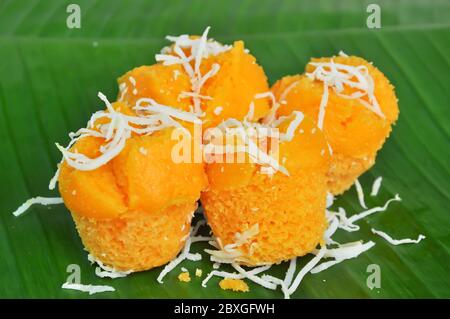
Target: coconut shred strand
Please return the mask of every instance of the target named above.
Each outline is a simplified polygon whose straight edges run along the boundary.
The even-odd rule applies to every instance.
[[[132,132],[139,134],[148,134],[169,127],[180,127],[181,125],[174,119],[195,123],[199,123],[200,119],[190,113],[178,110],[169,106],[158,104],[154,100],[143,98],[137,101],[137,105],[133,108],[137,111],[137,116],[130,116],[116,111],[108,100],[105,95],[99,92],[98,96],[107,105],[107,111],[99,111],[93,114],[88,123],[88,127],[70,135],[71,141],[67,147],[56,144],[67,164],[78,170],[87,171],[96,169],[104,165],[117,156],[123,149]],[[104,138],[106,142],[100,149],[101,155],[96,158],[90,158],[82,154],[70,151],[69,149],[79,138],[90,136]],[[94,125],[95,121],[103,118],[109,119],[108,124],[102,124],[99,131],[94,130]],[[146,102],[146,106],[141,104]]]
[[[402,239],[396,240],[398,239],[393,239],[391,236],[384,232],[373,228],[370,230],[375,234],[381,237],[393,245],[412,244],[417,244],[421,241],[427,237],[421,234],[420,234],[417,239],[412,239],[408,238]]]
[[[201,103],[201,99],[211,99],[211,97],[201,95],[200,93],[202,88],[206,81],[217,74],[220,68],[218,64],[214,63],[206,74],[202,75],[200,69],[201,64],[203,59],[213,55],[217,55],[223,52],[230,50],[232,46],[224,46],[217,42],[207,38],[210,27],[208,26],[204,31],[201,37],[197,39],[194,39],[187,35],[183,35],[176,37],[168,36],[167,39],[173,43],[173,48],[164,48],[161,53],[155,56],[156,61],[161,62],[165,65],[181,64],[190,78],[191,84],[191,92],[182,92],[181,97],[192,97],[194,104],[194,113],[198,115],[202,115]],[[190,55],[186,57],[184,49],[189,49]],[[194,61],[194,66],[193,68],[190,61]]]
[[[380,188],[381,186],[382,181],[382,177],[380,175],[374,182],[372,186],[371,194],[369,195],[373,196],[377,196]]]
[[[90,293],[88,294],[91,295],[98,293],[107,292],[114,292],[115,288],[105,285],[91,285],[77,284],[69,283],[65,282],[60,288],[74,290]]]
[[[43,197],[37,196],[39,197],[35,197],[28,200],[23,204],[15,211],[12,213],[15,217],[19,216],[25,212],[33,205],[37,204],[46,206],[48,205],[63,204],[63,201],[61,197]]]
[[[379,105],[374,93],[374,80],[368,72],[366,66],[353,66],[337,63],[336,64],[332,58],[330,62],[310,62],[309,64],[315,67],[314,71],[306,74],[310,79],[323,82],[323,93],[320,105],[318,119],[318,128],[323,129],[326,107],[328,103],[329,89],[332,89],[340,97],[348,99],[354,99],[379,116],[383,118],[385,117]],[[358,90],[349,95],[343,93],[345,86]]]
[[[361,185],[358,179],[356,179],[355,182],[355,186],[357,193],[359,202],[361,206],[362,207],[366,209],[367,209],[367,205],[366,205],[364,197],[364,193]]]

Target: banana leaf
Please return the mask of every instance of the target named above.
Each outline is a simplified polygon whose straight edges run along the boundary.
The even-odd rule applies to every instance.
[[[391,136],[379,154],[376,165],[360,179],[367,195],[375,177],[383,176],[382,189],[377,197],[365,197],[368,207],[381,206],[398,192],[404,201],[391,205],[387,211],[360,221],[361,231],[354,233],[339,232],[337,241],[373,240],[377,245],[355,259],[348,260],[318,274],[307,274],[293,298],[450,298],[450,216],[449,212],[450,114],[448,103],[450,96],[450,3],[446,1],[377,1],[381,9],[382,26],[378,29],[367,29],[366,24],[368,1],[231,0],[227,1],[114,1],[108,0],[78,1],[81,11],[81,29],[69,29],[66,25],[68,1],[28,1],[0,1],[0,298],[283,298],[281,291],[268,290],[250,282],[250,293],[238,293],[221,290],[217,276],[210,281],[207,288],[201,287],[201,279],[194,277],[189,284],[176,280],[182,265],[192,273],[199,267],[205,275],[213,268],[206,255],[200,262],[184,262],[165,278],[164,284],[159,284],[156,279],[162,267],[115,280],[97,277],[78,236],[69,213],[63,205],[49,207],[35,206],[18,219],[10,215],[25,199],[38,195],[58,196],[56,191],[49,191],[47,187],[61,156],[53,143],[68,143],[67,133],[85,125],[91,113],[104,107],[96,96],[99,90],[111,98],[117,94],[116,78],[133,67],[154,62],[154,56],[165,44],[164,35],[199,34],[210,24],[213,38],[226,43],[242,38],[264,68],[271,83],[284,75],[302,72],[310,57],[329,56],[341,51],[365,57],[382,70],[396,87],[401,113]],[[65,270],[70,263],[81,266],[81,283],[113,286],[117,291],[90,296],[85,293],[61,289],[69,274]],[[420,244],[393,246],[370,232],[371,227],[383,230],[397,238],[427,236]],[[351,188],[335,203],[350,212],[360,211],[355,189]],[[375,263],[381,268],[381,288],[369,289],[367,266]],[[269,273],[282,277],[288,266],[285,262],[272,268]],[[196,244],[194,251],[202,251],[208,244]],[[299,259],[299,265],[304,265],[311,257]]]

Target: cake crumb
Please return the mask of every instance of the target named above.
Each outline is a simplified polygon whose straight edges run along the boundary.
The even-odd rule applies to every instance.
[[[190,282],[191,280],[189,273],[189,272],[185,271],[187,272],[183,272],[178,275],[178,280],[182,282]]]
[[[249,292],[249,288],[248,286],[243,280],[239,279],[235,279],[225,278],[220,281],[219,284],[222,290],[230,290],[238,292]]]
[[[195,274],[197,277],[201,277],[202,275],[202,270],[198,268],[197,268],[195,272]]]

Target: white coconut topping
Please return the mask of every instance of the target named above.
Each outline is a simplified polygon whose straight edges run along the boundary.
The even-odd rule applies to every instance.
[[[329,153],[331,156],[333,153],[333,151],[331,145],[327,142]]]
[[[327,192],[326,199],[326,208],[330,208],[333,205],[335,198],[333,194],[329,192]]]
[[[234,243],[228,244],[223,246],[220,241],[217,241],[218,246],[219,250],[204,249],[206,250],[204,251],[211,255],[211,261],[229,264],[239,262],[248,262],[248,259],[244,257],[244,254],[241,249],[244,246],[248,246],[252,238],[259,233],[259,226],[260,225],[256,224],[251,227],[245,230],[241,233],[235,233],[235,239]]]
[[[251,101],[249,105],[249,110],[244,118],[245,123],[246,122],[249,122],[253,120],[254,115],[255,105],[253,101]]]
[[[373,196],[377,196],[379,192],[379,190],[381,186],[382,180],[382,176],[379,176],[374,182],[372,186],[371,194],[369,195]]]
[[[279,100],[276,99],[272,92],[268,92],[257,95],[259,99],[260,98],[265,98],[269,97],[271,100],[271,108],[267,115],[264,117],[263,122],[265,124],[271,124],[277,118],[277,114],[276,114],[278,110],[282,104],[287,104],[287,103],[286,99],[291,90],[296,87],[299,83],[299,81],[296,81],[292,83],[281,93]],[[255,98],[257,98],[256,95]]]
[[[190,253],[191,244],[194,242],[204,241],[208,241],[212,238],[208,237],[203,238],[196,235],[200,227],[205,224],[205,220],[201,220],[192,228],[191,232],[187,236],[184,248],[178,256],[166,265],[159,275],[157,281],[162,284],[163,282],[163,278],[183,261],[186,259],[193,261],[201,260],[201,255],[198,253],[194,254]]]
[[[191,98],[194,98],[208,100],[212,100],[213,98],[209,96],[198,94],[200,93],[190,92],[183,91],[179,94],[178,98],[180,99],[193,97]]]
[[[174,70],[173,73],[173,79],[176,81],[180,74],[181,74],[179,70]]]
[[[139,99],[133,108],[136,110],[137,116],[126,115],[115,110],[105,96],[100,91],[98,97],[105,102],[108,110],[94,113],[88,123],[87,128],[83,128],[74,133],[69,134],[71,141],[67,147],[63,147],[56,143],[58,149],[62,152],[63,158],[68,164],[76,169],[84,171],[93,170],[107,163],[121,152],[125,146],[127,139],[130,138],[132,133],[141,134],[151,134],[156,131],[169,127],[177,127],[182,128],[182,125],[176,120],[180,120],[199,124],[201,120],[191,113],[182,111],[168,106],[156,103],[153,99],[145,98]],[[74,152],[68,150],[79,139],[88,136],[92,136],[105,139],[105,144],[101,146],[99,150],[102,154],[96,158],[90,158],[86,155]],[[94,129],[95,121],[104,118],[109,119],[108,123],[99,125],[99,131]]]
[[[412,239],[408,238],[402,239],[396,240],[398,239],[393,239],[391,236],[384,232],[373,228],[371,230],[374,234],[378,235],[393,245],[410,244],[417,244],[422,240],[426,238],[427,237],[421,234],[420,234],[417,239]]]
[[[95,269],[95,273],[98,277],[105,278],[105,277],[110,278],[120,278],[125,277],[134,272],[133,270],[121,271],[119,271],[112,267],[105,265],[91,254],[87,254],[89,255],[87,257],[91,264],[95,263],[99,265]]]
[[[185,245],[182,251],[178,256],[166,265],[159,275],[157,279],[158,282],[162,284],[163,282],[163,278],[179,264],[186,259],[187,259],[188,252],[190,248],[191,244],[189,237],[187,237]]]
[[[224,121],[212,130],[205,131],[204,138],[204,146],[203,150],[206,158],[210,158],[214,155],[222,155],[228,153],[244,152],[248,154],[252,161],[260,165],[262,170],[269,168],[273,170],[273,172],[279,171],[286,175],[290,175],[285,167],[279,164],[280,163],[265,150],[261,149],[255,142],[255,139],[265,140],[269,137],[273,137],[274,130],[273,127],[252,122],[248,122],[245,118],[243,122],[236,119],[231,118]],[[224,136],[234,136],[243,142],[243,145],[219,145],[212,140],[215,130],[221,130]],[[293,134],[296,128],[295,122],[290,128],[289,134]],[[293,121],[299,123],[302,119],[300,115],[296,115]]]
[[[278,286],[279,285],[280,286],[283,293],[285,299],[290,299],[290,293],[289,295],[288,285],[286,285],[285,281],[284,281],[279,278],[269,275],[263,274],[260,279],[266,282],[272,283]]]
[[[220,115],[223,110],[223,107],[219,106],[218,106],[214,109],[213,113],[218,116],[219,115]]]
[[[162,49],[162,54],[158,54],[156,58],[157,62],[165,62],[170,59],[170,57],[177,59],[179,57],[171,55],[168,57],[164,56],[173,53],[177,48],[186,49],[191,49],[192,53],[193,53],[189,60],[193,60],[199,50],[200,43],[204,40],[200,38],[193,38],[189,35],[185,35],[175,36],[167,36],[166,39],[173,43],[173,47],[166,47]],[[202,58],[206,58],[217,55],[224,52],[228,51],[233,47],[230,45],[224,45],[210,38],[211,39],[207,39],[206,43],[202,44]],[[203,34],[207,34],[210,27],[208,27]]]
[[[87,285],[81,284],[67,283],[67,282],[62,285],[63,290],[64,289],[77,290],[77,291],[86,292],[90,295],[103,292],[111,292],[115,291],[115,288],[105,285]]]
[[[321,259],[324,255],[326,251],[326,246],[322,246],[322,247],[318,252],[315,257],[312,258],[299,272],[295,278],[288,290],[289,295],[293,294],[297,289],[305,275],[311,271],[320,261]]]
[[[142,147],[140,147],[139,150],[140,153],[145,156],[148,154],[148,150],[146,148]]]
[[[162,53],[155,56],[156,61],[161,62],[165,65],[181,64],[187,74],[190,78],[193,102],[194,102],[194,112],[198,115],[202,114],[201,105],[201,99],[205,97],[200,94],[202,88],[206,81],[216,75],[221,67],[217,63],[213,64],[211,68],[206,74],[202,75],[200,69],[201,64],[203,59],[213,55],[217,55],[223,52],[230,50],[232,46],[225,46],[207,37],[210,27],[208,26],[205,30],[200,38],[192,38],[188,35],[182,35],[177,37],[169,36],[165,38],[174,43],[173,46],[168,48],[163,48]],[[187,57],[185,51],[187,51],[191,54]],[[190,64],[194,62],[194,67]]]
[[[63,160],[62,160],[57,164],[57,168],[54,175],[49,182],[49,187],[48,185],[49,190],[51,190],[55,189],[56,185],[57,182],[59,177],[60,171],[60,165],[62,164]]]
[[[124,82],[119,85],[119,90],[120,94],[119,101],[123,101],[124,98],[128,90],[127,84],[128,83]]]
[[[311,269],[311,273],[315,274],[322,271],[326,269],[345,260],[358,257],[362,253],[372,248],[375,244],[374,242],[370,241],[366,243],[362,243],[361,241],[356,241],[358,242],[349,243],[341,245],[337,248],[330,249],[326,249],[326,250],[323,256],[325,258],[332,258],[335,260],[328,261],[321,264]]]
[[[271,102],[271,108],[268,113],[264,118],[262,122],[265,124],[270,125],[276,118],[276,113],[280,106],[280,104],[276,99],[273,93],[269,91],[269,92],[262,93],[255,95],[255,98],[270,98]]]
[[[294,138],[295,132],[303,120],[304,118],[303,112],[295,111],[292,113],[294,116],[294,118],[290,123],[286,131],[286,133],[282,134],[280,134],[280,141],[286,141],[290,142]]]
[[[308,64],[316,68],[310,73],[306,73],[306,76],[312,80],[323,82],[323,92],[319,108],[318,123],[318,128],[323,129],[326,108],[328,101],[329,89],[331,88],[337,96],[347,99],[352,99],[356,100],[364,106],[382,118],[385,118],[376,98],[374,93],[375,87],[373,78],[369,73],[367,67],[363,65],[357,66],[352,66],[339,63],[335,63],[333,59],[328,62],[311,62]],[[346,86],[357,90],[350,95],[343,93]]]
[[[266,92],[255,94],[254,98],[257,99],[261,99],[268,98],[272,101],[272,105],[274,105],[276,104],[276,100],[274,95],[271,91],[267,91],[269,92]]]
[[[357,231],[361,228],[357,225],[355,225],[349,221],[349,218],[347,217],[345,209],[342,208],[342,207],[338,207],[338,212],[335,212],[327,210],[327,214],[329,217],[329,221],[333,221],[333,219],[336,219],[337,223],[339,229],[342,229],[348,232],[352,232]]]
[[[385,211],[388,207],[391,202],[397,201],[401,201],[400,195],[396,194],[394,198],[389,199],[385,204],[384,206],[380,207],[375,207],[362,212],[358,214],[352,215],[352,216],[348,218],[348,222],[351,224],[372,214]]]
[[[44,206],[49,205],[62,204],[63,202],[62,198],[60,197],[42,197],[40,196],[29,199],[18,208],[12,213],[15,217],[19,216],[28,210],[31,206],[35,204],[44,205]]]
[[[291,285],[296,268],[297,262],[297,257],[295,257],[290,260],[289,266],[284,279],[283,281],[285,286],[288,287]]]
[[[354,184],[357,192],[359,202],[361,206],[362,207],[366,209],[367,209],[367,205],[365,203],[364,197],[364,193],[361,185],[358,179],[356,179]]]
[[[194,123],[201,123],[201,120],[195,115],[190,112],[183,111],[175,108],[157,103],[156,101],[150,98],[140,98],[136,103],[136,104],[133,108],[142,118],[146,119],[150,117],[154,114],[159,114],[178,119],[184,121]],[[145,125],[147,121],[141,121],[141,123],[135,123],[138,124]]]
[[[323,88],[323,92],[320,103],[319,108],[318,122],[317,126],[322,130],[323,130],[324,119],[325,115],[325,109],[328,103],[328,97],[329,93],[328,86],[324,81]]]
[[[133,78],[135,77],[129,76],[129,80],[130,82],[133,86],[134,88],[136,85],[136,80]]]
[[[277,127],[285,121],[294,117],[291,121],[287,129],[286,133],[280,135],[280,141],[292,141],[293,138],[297,129],[303,120],[304,116],[302,112],[298,111],[294,111],[288,116],[282,116],[277,119],[276,113],[281,104],[286,103],[287,94],[298,84],[298,80],[288,86],[283,92],[280,97],[280,101],[277,101],[273,93],[269,91],[269,92],[260,93],[255,95],[255,99],[266,98],[270,98],[272,107],[269,112],[262,121],[265,126],[272,127]],[[247,114],[246,118],[253,118],[254,107],[253,100],[250,109],[252,113],[250,117]]]
[[[276,289],[277,285],[270,281],[256,275],[248,271],[247,271],[238,264],[236,263],[232,263],[231,266],[235,269],[242,275],[246,278],[268,289],[274,290]]]
[[[105,271],[100,268],[101,267],[96,267],[95,270],[95,275],[101,278],[112,278],[112,279],[125,277],[128,275],[121,272],[115,272]]]
[[[280,100],[279,98],[281,104],[285,104],[287,103],[286,99],[291,90],[295,88],[300,82],[301,81],[295,81],[289,85],[282,93],[280,96]]]
[[[216,276],[224,278],[235,279],[240,279],[249,278],[246,276],[254,276],[271,268],[271,265],[265,265],[267,266],[256,267],[249,271],[242,269],[242,273],[231,273],[223,271],[214,270],[210,272],[202,282],[202,287],[206,288],[208,282],[212,277]]]
[[[202,255],[199,253],[188,253],[186,257],[187,260],[194,261],[198,261],[202,260]],[[192,242],[191,243],[192,245]]]

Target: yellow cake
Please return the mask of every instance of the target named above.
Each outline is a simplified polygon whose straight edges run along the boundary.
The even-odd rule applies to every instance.
[[[375,162],[376,155],[389,135],[393,124],[397,120],[399,112],[396,96],[392,85],[382,72],[370,63],[361,58],[353,56],[338,56],[331,58],[312,59],[306,68],[306,72],[310,74],[316,70],[318,63],[334,61],[334,63],[366,69],[373,82],[374,89],[373,93],[382,114],[378,114],[364,105],[359,99],[346,98],[338,95],[332,88],[328,88],[328,96],[323,119],[323,131],[332,151],[332,158],[328,178],[328,188],[334,194],[341,194],[353,184],[356,178],[369,169]],[[324,93],[324,82],[305,74],[300,75],[286,76],[274,84],[272,90],[277,99],[282,100],[277,111],[278,116],[289,114],[294,110],[299,110],[312,119],[318,124],[321,103]],[[351,95],[360,90],[345,85],[342,94]],[[363,97],[365,104],[369,103],[367,97]]]
[[[209,182],[209,188],[201,194],[201,199],[208,222],[223,250],[227,253],[227,245],[238,252],[234,261],[248,265],[276,263],[309,253],[321,242],[326,225],[325,214],[326,190],[326,174],[329,168],[329,157],[324,136],[311,120],[305,118],[297,128],[291,141],[282,141],[279,145],[279,161],[288,172],[288,176],[279,171],[271,175],[261,171],[260,165],[247,161],[243,163],[209,163],[206,169]],[[280,131],[284,133],[292,118],[281,124]]]

